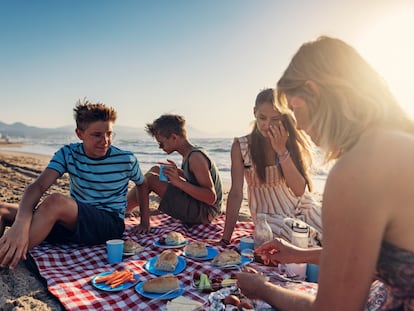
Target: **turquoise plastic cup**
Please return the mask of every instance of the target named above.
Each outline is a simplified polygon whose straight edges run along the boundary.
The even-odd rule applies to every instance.
[[[124,243],[125,242],[121,239],[111,239],[113,240],[109,240],[106,242],[107,254],[108,263],[110,264],[114,263],[118,263],[122,261]]]
[[[160,181],[164,181],[167,182],[168,180],[168,179],[163,173],[163,172],[165,165],[161,164],[160,167],[159,175],[159,179]]]
[[[240,239],[240,243],[239,247],[240,251],[241,252],[246,249],[253,250],[254,248],[254,242],[253,238],[249,237],[243,237]]]
[[[319,266],[317,265],[311,264],[307,264],[306,275],[307,280],[308,282],[312,282],[317,283],[318,281]]]

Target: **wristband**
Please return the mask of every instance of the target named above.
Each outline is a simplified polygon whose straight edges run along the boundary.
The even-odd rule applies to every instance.
[[[279,163],[283,163],[290,155],[290,154],[288,151],[287,154],[282,157],[284,158],[280,157],[279,158]]]
[[[287,150],[281,154],[277,156],[276,161],[276,165],[278,166],[283,162],[290,156],[290,152]]]
[[[286,151],[280,154],[278,154],[278,158],[280,158],[287,157],[289,154],[289,150],[286,150]]]

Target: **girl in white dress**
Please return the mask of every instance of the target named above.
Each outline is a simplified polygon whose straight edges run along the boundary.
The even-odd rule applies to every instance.
[[[282,114],[277,108],[274,101],[275,95],[273,89],[266,89],[258,93],[254,108],[255,123],[251,133],[245,136],[234,139],[231,151],[231,187],[227,201],[225,226],[221,243],[229,244],[237,220],[243,197],[244,179],[247,184],[248,204],[254,223],[256,223],[256,214],[264,213],[275,237],[281,237],[290,241],[292,225],[294,221],[304,222],[310,228],[309,246],[321,245],[322,236],[321,229],[321,211],[320,206],[306,188],[310,191],[312,190],[312,183],[308,172],[311,164],[311,158],[308,141],[301,131],[297,131],[295,121],[289,112]]]

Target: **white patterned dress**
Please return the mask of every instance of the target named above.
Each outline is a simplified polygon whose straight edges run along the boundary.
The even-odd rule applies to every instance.
[[[260,213],[267,214],[267,221],[272,229],[274,237],[280,237],[290,241],[291,239],[291,228],[294,221],[300,221],[306,223],[310,229],[309,242],[309,246],[316,246],[321,244],[322,240],[321,207],[309,192],[305,192],[301,197],[297,197],[287,185],[285,180],[281,174],[278,165],[267,166],[265,170],[266,182],[262,183],[257,176],[256,171],[252,163],[250,151],[248,147],[248,140],[246,135],[245,137],[236,138],[239,142],[245,167],[244,174],[247,185],[248,204],[254,223],[256,223],[256,215]]]

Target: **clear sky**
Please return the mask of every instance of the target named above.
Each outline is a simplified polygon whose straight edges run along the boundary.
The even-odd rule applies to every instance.
[[[346,1],[298,0],[110,0],[35,0],[0,0],[0,121],[7,123],[22,122],[28,125],[50,128],[74,124],[72,110],[77,100],[84,97],[113,106],[118,112],[117,125],[142,127],[164,113],[177,113],[185,116],[189,125],[207,133],[229,135],[245,134],[251,127],[254,98],[262,88],[274,86],[294,53],[302,43],[323,34],[341,38],[357,48],[366,59],[379,70],[409,113],[414,115],[413,75],[414,71],[414,0],[350,0]]]

